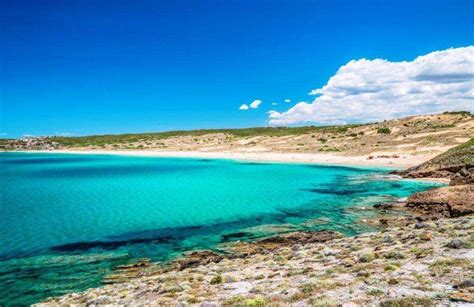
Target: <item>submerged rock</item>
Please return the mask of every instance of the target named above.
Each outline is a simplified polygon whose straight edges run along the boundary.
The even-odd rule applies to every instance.
[[[150,260],[148,259],[144,259],[137,262],[131,264],[125,265],[120,265],[115,268],[118,270],[128,270],[137,268],[141,268],[150,266]]]
[[[391,209],[395,206],[394,205],[393,203],[378,203],[380,204],[375,204],[373,207],[377,209],[386,210]]]

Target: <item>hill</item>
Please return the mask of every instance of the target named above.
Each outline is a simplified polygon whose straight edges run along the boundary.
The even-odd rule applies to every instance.
[[[412,166],[428,160],[451,148],[470,140],[474,134],[474,116],[468,112],[447,112],[442,114],[415,116],[376,123],[355,125],[288,127],[268,127],[237,129],[223,129],[161,132],[155,133],[85,136],[77,137],[54,137],[26,138],[10,140],[0,140],[0,150],[51,150],[74,151],[110,151],[133,152],[172,153],[181,152],[195,156],[222,157],[288,161],[383,165]],[[339,157],[337,161],[325,157]],[[354,156],[358,159],[346,159]],[[269,159],[270,154],[275,159]]]
[[[474,177],[472,173],[474,172],[474,138],[465,143],[455,147],[436,157],[417,166],[408,169],[400,173],[403,176],[407,178],[422,178],[426,177],[437,178],[447,178],[452,179],[451,185],[455,185],[463,183],[474,183]]]

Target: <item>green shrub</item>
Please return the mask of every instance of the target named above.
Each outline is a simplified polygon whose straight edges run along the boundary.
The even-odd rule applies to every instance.
[[[426,297],[407,297],[403,298],[398,298],[386,300],[380,303],[378,307],[402,307],[421,306],[432,306],[433,304],[432,300],[430,298]]]
[[[472,114],[468,111],[450,111],[452,112],[447,111],[447,112],[442,113],[445,114],[460,115],[465,116],[469,116]]]
[[[384,255],[384,258],[389,259],[404,259],[405,257],[405,255],[400,251],[390,251]]]
[[[394,271],[398,269],[399,267],[399,265],[398,264],[390,263],[391,264],[386,264],[384,268],[384,271]]]
[[[374,253],[369,251],[369,252],[362,253],[358,258],[360,262],[366,263],[375,260],[375,258],[376,258]]]
[[[367,293],[372,296],[380,296],[385,293],[383,292],[385,291],[378,289],[370,289]]]
[[[262,307],[266,305],[266,302],[264,298],[260,296],[251,299],[247,299],[245,302],[245,306],[248,307]]]
[[[391,132],[390,128],[386,127],[382,127],[378,129],[377,132],[379,134],[390,134]]]
[[[216,275],[218,276],[213,277],[210,282],[210,284],[219,284],[223,282],[223,279],[221,275]]]
[[[244,298],[241,296],[234,296],[228,299],[223,302],[222,301],[222,306],[243,306]]]
[[[329,307],[338,306],[332,299],[323,297],[319,297],[321,298],[311,298],[309,301],[310,305],[314,307]]]

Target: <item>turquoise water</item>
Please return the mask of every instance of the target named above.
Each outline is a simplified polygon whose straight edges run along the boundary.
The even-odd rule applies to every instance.
[[[63,154],[0,153],[0,193],[0,305],[32,303],[47,297],[100,285],[102,278],[114,267],[143,257],[159,261],[166,260],[185,251],[201,248],[218,248],[218,243],[240,239],[252,239],[278,232],[296,229],[333,229],[349,235],[371,230],[355,222],[363,211],[352,208],[390,201],[432,187],[434,183],[389,179],[386,169],[378,169],[309,165],[273,164],[218,160]]]

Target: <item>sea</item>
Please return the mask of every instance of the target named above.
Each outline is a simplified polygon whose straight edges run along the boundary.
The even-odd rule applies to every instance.
[[[334,230],[350,236],[376,230],[361,221],[375,215],[374,204],[397,202],[413,193],[441,185],[426,181],[404,180],[388,173],[392,169],[328,165],[271,163],[218,159],[171,158],[89,154],[29,153],[0,153],[0,306],[28,305],[51,297],[102,285],[104,277],[113,272],[114,267],[144,259],[159,262],[168,262],[191,250],[209,249],[219,251],[222,245],[239,240],[250,241],[269,236],[299,230]]]

